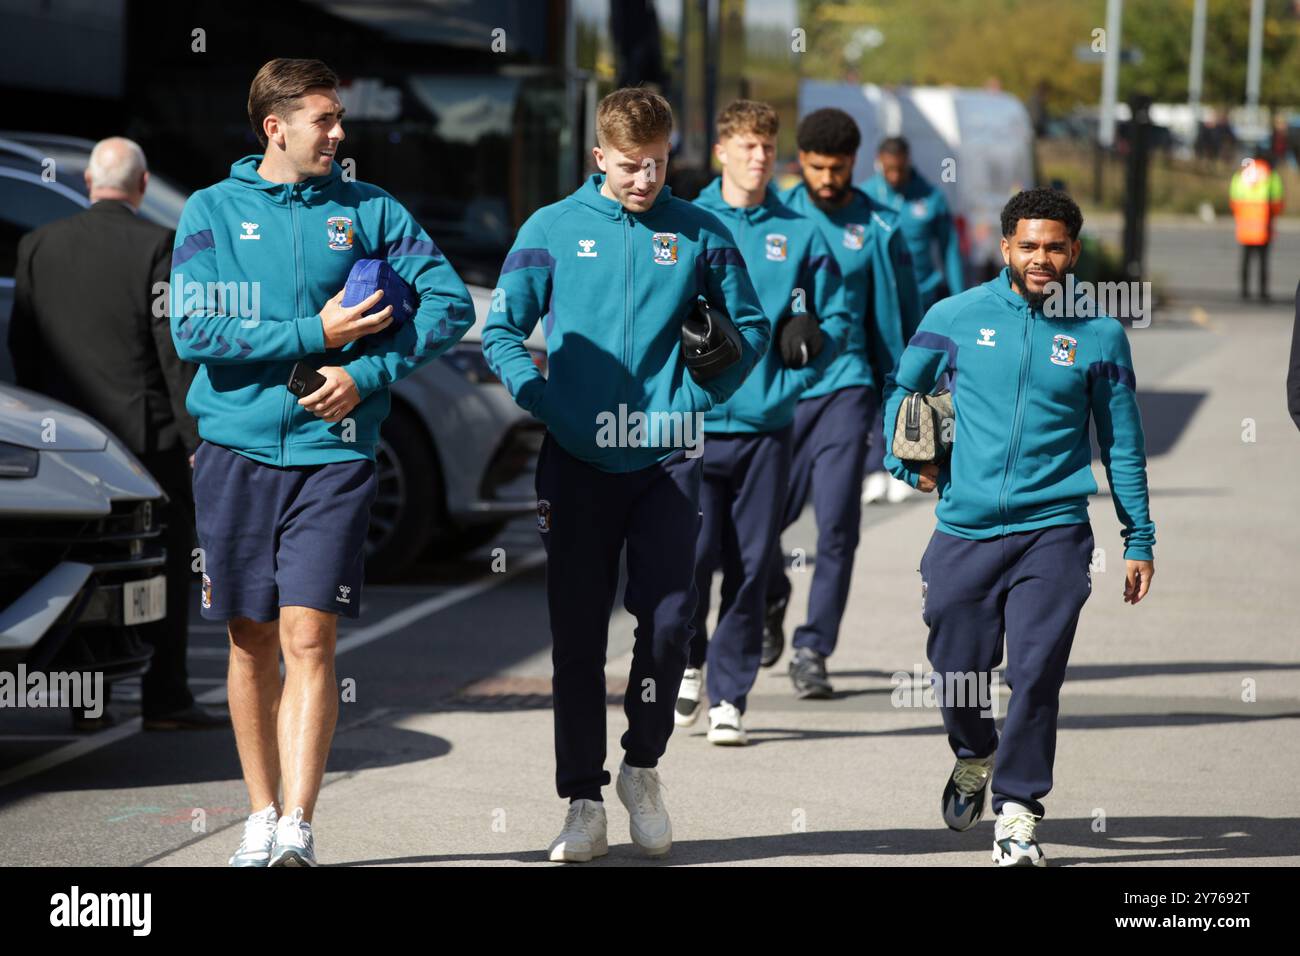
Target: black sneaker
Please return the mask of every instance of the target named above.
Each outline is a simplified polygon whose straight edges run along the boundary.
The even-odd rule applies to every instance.
[[[833,688],[827,676],[825,657],[817,652],[807,648],[799,648],[789,667],[789,672],[797,697],[801,699],[830,699],[833,695]]]
[[[942,814],[944,822],[950,829],[961,832],[969,829],[979,822],[983,815],[989,782],[992,772],[994,757],[990,756],[985,758],[971,759],[958,759],[945,787],[942,799]]]
[[[784,615],[788,604],[788,597],[767,605],[764,626],[760,664],[765,668],[772,667],[779,659],[784,651],[785,641],[783,626]]]

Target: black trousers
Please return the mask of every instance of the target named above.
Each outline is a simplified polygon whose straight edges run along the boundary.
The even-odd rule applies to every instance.
[[[537,460],[536,485],[539,501],[539,530],[547,555],[547,593],[553,644],[553,690],[557,793],[564,798],[598,800],[611,775],[603,769],[606,756],[606,652],[609,621],[619,584],[619,555],[626,546],[627,581],[623,605],[636,619],[632,662],[623,705],[629,726],[621,741],[629,767],[654,768],[664,753],[674,726],[674,710],[691,643],[696,600],[695,551],[700,525],[701,462],[680,451],[653,465],[633,472],[604,472],[570,454],[548,433]]]
[[[182,448],[137,456],[171,500],[163,509],[161,521],[165,523],[164,540],[167,556],[165,571],[167,580],[166,597],[167,615],[161,621],[139,626],[140,637],[154,649],[151,665],[142,682],[142,714],[146,717],[156,717],[192,706],[194,698],[188,687],[187,644],[192,580],[194,576],[191,567],[195,536],[195,524],[191,472],[187,454]]]
[[[1242,252],[1240,264],[1240,282],[1241,298],[1249,298],[1248,287],[1249,264],[1252,258],[1258,259],[1259,265],[1259,280],[1260,298],[1265,299],[1269,298],[1268,285],[1268,265],[1269,243],[1259,245],[1241,245]]]

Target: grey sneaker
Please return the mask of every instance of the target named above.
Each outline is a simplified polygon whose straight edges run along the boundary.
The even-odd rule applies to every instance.
[[[958,759],[943,792],[942,803],[942,815],[945,823],[951,830],[962,831],[969,829],[979,822],[983,815],[988,787],[995,758],[991,755],[984,758]]]
[[[833,695],[833,688],[828,678],[824,656],[808,648],[800,647],[789,665],[789,674],[798,699],[830,699]]]
[[[311,867],[317,865],[314,850],[314,843],[311,824],[303,820],[303,809],[299,806],[290,815],[280,817],[276,825],[275,842],[271,855],[269,866],[302,866]]]
[[[275,837],[278,815],[275,806],[271,804],[261,811],[251,814],[245,822],[242,840],[236,852],[228,861],[228,865],[234,867],[264,867],[268,866]]]

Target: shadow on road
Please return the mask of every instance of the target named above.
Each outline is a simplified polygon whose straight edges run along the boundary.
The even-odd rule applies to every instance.
[[[1293,856],[1300,850],[1296,819],[1228,816],[1196,817],[1153,817],[1109,818],[1105,834],[1092,832],[1093,818],[1045,819],[1038,831],[1051,865],[1153,863],[1193,860],[1228,860]],[[587,865],[667,865],[753,863],[811,857],[826,865],[848,865],[838,857],[859,856],[899,857],[954,853],[953,863],[967,862],[956,855],[990,852],[992,827],[987,821],[962,834],[938,827],[931,829],[828,831],[675,842],[669,857],[660,861],[644,859],[631,844],[612,845],[608,856]],[[475,854],[424,855],[352,861],[342,866],[434,864],[461,862],[502,863],[545,863],[547,854],[542,850]],[[1086,857],[1062,855],[1060,849],[1080,847],[1100,852]]]

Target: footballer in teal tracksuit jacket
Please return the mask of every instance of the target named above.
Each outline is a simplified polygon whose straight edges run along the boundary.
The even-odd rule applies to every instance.
[[[901,192],[892,188],[880,172],[861,184],[861,189],[874,200],[895,212],[909,250],[922,304],[925,309],[937,301],[945,284],[949,296],[965,290],[964,270],[959,239],[947,202],[942,191],[923,178],[914,167],[910,167],[907,180]],[[943,268],[936,266],[933,245],[938,246]]]
[[[541,420],[566,452],[604,471],[627,472],[647,467],[679,450],[647,426],[644,444],[611,443],[603,425],[611,414],[621,426],[625,414],[704,413],[730,398],[767,349],[771,327],[759,304],[740,253],[728,231],[711,212],[672,196],[670,187],[662,187],[651,210],[635,215],[600,192],[604,176],[596,173],[568,198],[538,210],[524,223],[504,263],[483,337],[484,355],[519,405]],[[742,360],[722,375],[700,386],[687,372],[680,350],[681,324],[698,293],[727,313],[742,338]],[[544,378],[522,343],[541,318],[548,352],[548,373]]]
[[[994,279],[938,303],[929,310],[888,385],[884,429],[889,440],[903,399],[911,392],[930,393],[945,372],[950,375],[955,424],[950,461],[937,471],[938,523],[920,562],[923,619],[929,629],[926,647],[937,687],[952,688],[973,676],[987,691],[1006,650],[1006,679],[1013,691],[1000,734],[987,695],[973,701],[957,695],[939,700],[953,755],[980,765],[976,784],[951,776],[943,796],[944,822],[957,831],[975,825],[982,813],[990,769],[993,812],[999,814],[992,858],[1001,865],[1044,864],[1033,825],[1052,786],[1060,692],[1082,607],[1092,592],[1095,544],[1088,517],[1088,497],[1098,490],[1091,468],[1090,418],[1093,422],[1124,538],[1126,562],[1151,562],[1155,536],[1149,509],[1143,433],[1135,393],[1135,374],[1125,330],[1116,319],[1049,316],[1013,288],[1010,266]],[[1069,198],[1050,190],[1030,190],[1015,197],[1003,214],[1003,228],[1016,230],[1019,220],[1074,222],[1074,241],[1082,218]],[[921,465],[899,461],[889,448],[886,464],[897,477],[918,485]],[[1128,567],[1125,597],[1136,604],[1148,582],[1135,565]],[[1091,308],[1072,310],[1075,316],[1095,315]]]
[[[876,445],[873,424],[879,413],[881,388],[920,320],[919,296],[907,247],[893,212],[877,203],[859,189],[851,188],[847,204],[829,211],[814,202],[806,184],[801,182],[781,196],[788,206],[817,225],[840,266],[851,317],[848,345],[822,376],[804,392],[796,410],[790,483],[782,518],[783,528],[793,524],[811,497],[818,525],[817,564],[810,590],[807,618],[791,638],[795,649],[828,658],[835,648],[851,580],[854,554],[859,540],[861,486],[870,446]],[[776,622],[792,592],[778,541],[771,559],[767,599]],[[769,622],[769,631],[775,635],[779,629]]]
[[[818,224],[840,267],[850,312],[854,319],[846,347],[820,379],[804,392],[803,398],[818,397],[846,387],[870,385],[879,395],[886,375],[893,369],[921,318],[920,300],[911,258],[904,236],[899,230],[897,216],[854,186],[852,199],[841,208],[829,212],[815,205],[804,183],[798,183],[779,197],[795,212]]]
[[[1008,267],[998,277],[931,307],[886,389],[886,464],[894,475],[916,487],[920,470],[895,458],[890,445],[900,404],[909,392],[930,392],[945,371],[951,373],[955,423],[951,461],[939,473],[938,529],[950,535],[977,540],[1049,526],[1088,522],[1088,498],[1098,490],[1092,471],[1088,421],[1093,419],[1124,538],[1126,559],[1151,560],[1155,536],[1149,512],[1143,434],[1135,393],[1135,376],[1128,342],[1122,325],[1113,318],[1049,318],[1012,289]]]
[[[699,594],[689,665],[704,668],[710,702],[729,702],[743,714],[760,666],[765,597],[773,551],[779,548],[779,535],[789,481],[796,404],[845,348],[852,322],[838,264],[815,221],[792,212],[768,186],[762,203],[736,208],[724,200],[720,176],[695,201],[716,214],[736,239],[773,330],[772,348],[729,402],[708,412],[705,419],[704,479],[701,496],[702,526],[696,553],[696,587]],[[800,370],[786,367],[776,334],[793,312],[810,312],[820,323],[824,345],[814,360]],[[731,595],[721,611],[711,641],[705,631],[713,572],[722,567],[724,592]]]
[[[186,203],[177,230],[171,277],[171,326],[179,357],[200,366],[186,400],[202,438],[265,464],[282,467],[374,458],[374,447],[389,406],[388,386],[449,349],[474,323],[473,301],[454,269],[404,207],[378,186],[344,179],[336,161],[329,174],[296,183],[270,183],[257,173],[262,157],[254,154],[234,162],[228,179],[194,193]],[[336,349],[326,349],[319,309],[343,287],[354,261],[384,257],[420,298],[414,317]],[[344,421],[330,424],[299,405],[286,386],[295,361],[309,358],[319,365],[341,365],[353,379],[362,400]]]
[[[707,433],[745,433],[771,431],[787,426],[793,420],[796,403],[845,349],[850,335],[851,316],[839,265],[815,223],[786,206],[769,187],[764,203],[750,207],[733,207],[723,199],[720,176],[704,189],[694,202],[717,216],[729,230],[748,265],[748,272],[774,336],[767,354],[732,397],[704,414]],[[820,322],[825,344],[816,358],[801,370],[785,366],[774,334],[780,323],[797,310],[813,314]]]
[[[723,223],[709,211],[675,197],[660,180],[649,208],[636,213],[602,191],[606,174],[594,174],[572,195],[529,216],[503,264],[483,338],[484,355],[518,403],[548,426],[537,465],[538,529],[547,554],[547,591],[552,641],[557,794],[570,800],[597,799],[607,783],[605,662],[610,613],[618,590],[620,555],[626,553],[625,607],[638,621],[624,705],[629,727],[622,740],[628,768],[652,769],[666,749],[691,637],[696,601],[694,554],[699,528],[701,465],[699,453],[703,413],[730,399],[767,351],[771,328],[748,276],[744,258]],[[700,386],[688,372],[681,351],[681,328],[699,295],[730,318],[741,337],[741,357],[731,368]],[[541,319],[546,340],[549,368],[544,378],[522,343]],[[651,146],[659,156],[648,169],[661,171],[668,152],[667,137]],[[668,110],[667,104],[645,93],[646,108]],[[614,180],[623,182],[622,160],[613,160]],[[659,688],[646,700],[645,687]]]

